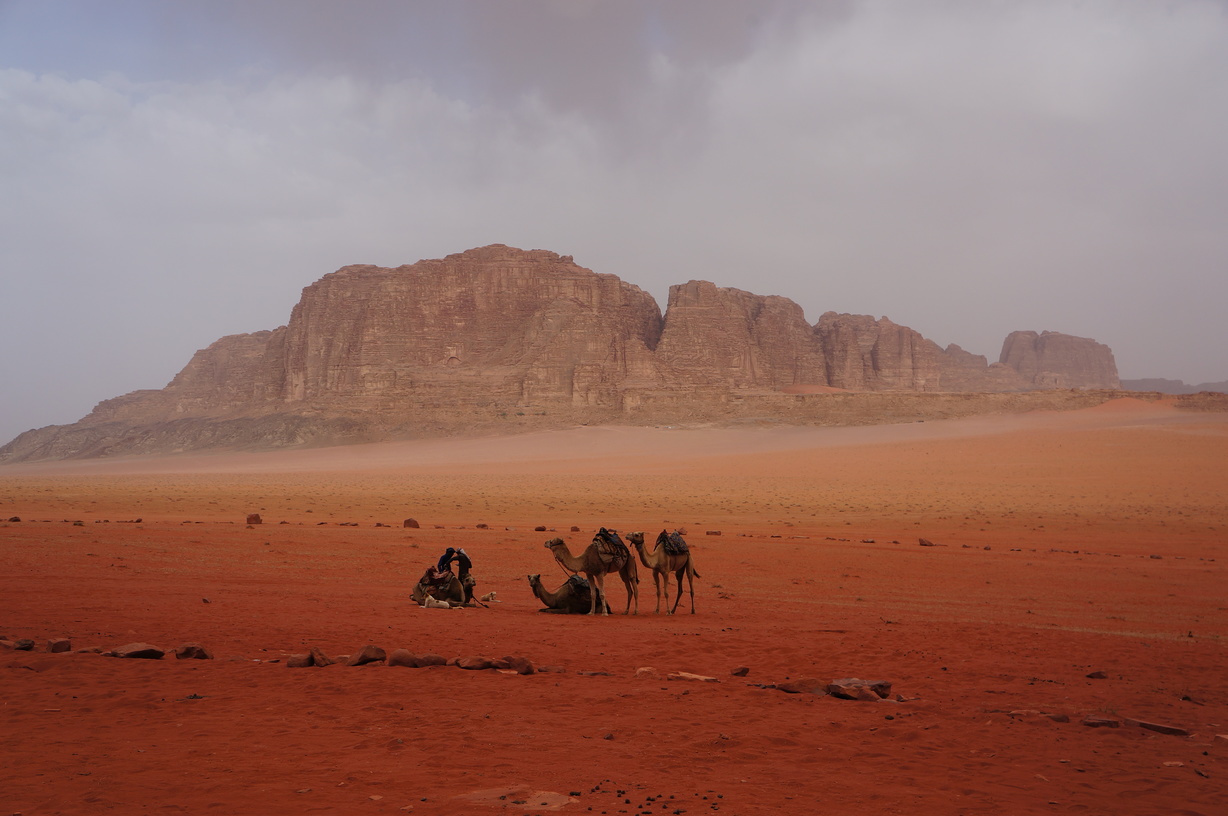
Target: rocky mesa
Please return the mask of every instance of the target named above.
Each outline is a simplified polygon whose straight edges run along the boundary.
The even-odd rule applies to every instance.
[[[812,326],[797,303],[694,280],[671,287],[665,315],[651,295],[613,275],[593,272],[552,251],[519,249],[497,244],[400,267],[346,266],[305,288],[285,327],[226,337],[199,351],[164,389],[132,392],[101,403],[78,423],[29,431],[0,449],[0,462],[224,448],[282,447],[609,421],[644,423],[762,417],[804,422],[848,422],[837,406],[852,405],[850,394],[931,396],[908,407],[882,396],[862,400],[870,410],[911,417],[919,405],[951,406],[968,402],[953,396],[980,393],[1006,395],[1048,389],[1116,389],[1120,387],[1112,351],[1094,340],[1052,332],[1010,333],[996,363],[952,345],[944,349],[913,330],[884,318],[827,312]]]

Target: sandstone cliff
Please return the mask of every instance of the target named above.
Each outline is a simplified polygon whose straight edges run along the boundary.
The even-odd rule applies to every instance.
[[[1049,331],[1038,334],[1033,331],[1017,331],[1011,333],[1004,342],[1000,362],[1016,370],[1032,388],[1119,388],[1120,384],[1113,354],[1108,347],[1093,340]]]
[[[0,461],[202,449],[322,444],[500,428],[610,421],[655,422],[734,418],[752,410],[809,422],[824,421],[837,403],[813,391],[928,393],[1016,392],[1043,388],[1118,388],[1112,351],[1095,341],[1051,332],[1015,332],[1008,337],[996,364],[953,345],[945,349],[889,319],[827,312],[812,326],[799,305],[783,297],[765,296],[695,280],[671,287],[665,317],[650,294],[612,275],[596,273],[552,252],[494,245],[401,267],[347,266],[305,288],[285,327],[223,338],[198,353],[164,389],[136,392],[103,402],[77,424],[30,431],[0,449]]]

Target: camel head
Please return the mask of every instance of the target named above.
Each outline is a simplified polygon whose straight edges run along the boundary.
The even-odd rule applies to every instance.
[[[529,585],[534,588],[540,585],[540,574],[531,574],[526,576],[528,581]]]
[[[642,547],[644,543],[644,533],[641,531],[636,531],[628,534],[627,538],[632,544],[638,548]]]
[[[562,547],[565,546],[565,542],[560,538],[554,538],[545,542],[544,546],[548,549],[553,550],[558,547]]]

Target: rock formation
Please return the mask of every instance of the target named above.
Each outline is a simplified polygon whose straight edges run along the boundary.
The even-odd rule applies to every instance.
[[[1027,384],[1035,388],[1120,388],[1114,356],[1108,347],[1093,340],[1049,331],[1038,334],[1033,331],[1017,331],[1011,333],[1004,342],[1000,362],[1016,370]]]
[[[916,332],[884,318],[827,312],[812,326],[798,304],[779,296],[764,296],[696,280],[671,287],[665,317],[651,295],[613,275],[592,272],[553,252],[494,245],[401,267],[347,266],[305,288],[285,327],[224,338],[201,350],[164,389],[138,391],[102,402],[79,423],[30,431],[0,449],[0,462],[217,448],[250,448],[330,444],[449,433],[479,427],[488,430],[539,416],[538,426],[608,421],[668,422],[693,418],[730,418],[750,410],[792,421],[829,421],[849,406],[830,391],[901,393],[976,392],[1007,393],[1041,389],[1118,389],[1113,353],[1093,340],[1050,332],[1012,332],[997,364],[952,345],[945,350]],[[892,416],[912,416],[911,407],[891,406]]]

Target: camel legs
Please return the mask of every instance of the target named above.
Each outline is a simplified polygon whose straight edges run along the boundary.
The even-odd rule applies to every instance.
[[[694,601],[693,581],[691,571],[685,566],[677,570],[675,574],[677,585],[676,600],[673,608],[670,612],[671,615],[675,612],[680,602],[682,594],[682,580],[685,572],[688,583],[688,588],[690,593],[691,607],[691,613],[695,615]],[[668,576],[666,576],[666,583],[668,586]]]
[[[659,571],[653,570],[654,587],[656,594],[657,603],[655,613],[660,615],[661,609],[662,583],[662,578],[664,578],[665,588],[665,596],[667,613],[669,609],[668,598],[668,576],[663,576]]]
[[[635,571],[633,562],[628,561],[620,571],[619,574],[623,581],[627,589],[628,596],[627,605],[624,614],[630,614],[633,597],[635,602],[635,609],[634,614],[638,614],[638,577]]]
[[[607,616],[610,612],[608,601],[604,588],[604,573],[585,573],[589,583],[592,597],[591,600],[590,615],[600,614]],[[601,608],[600,613],[598,613],[598,608],[599,604]]]

